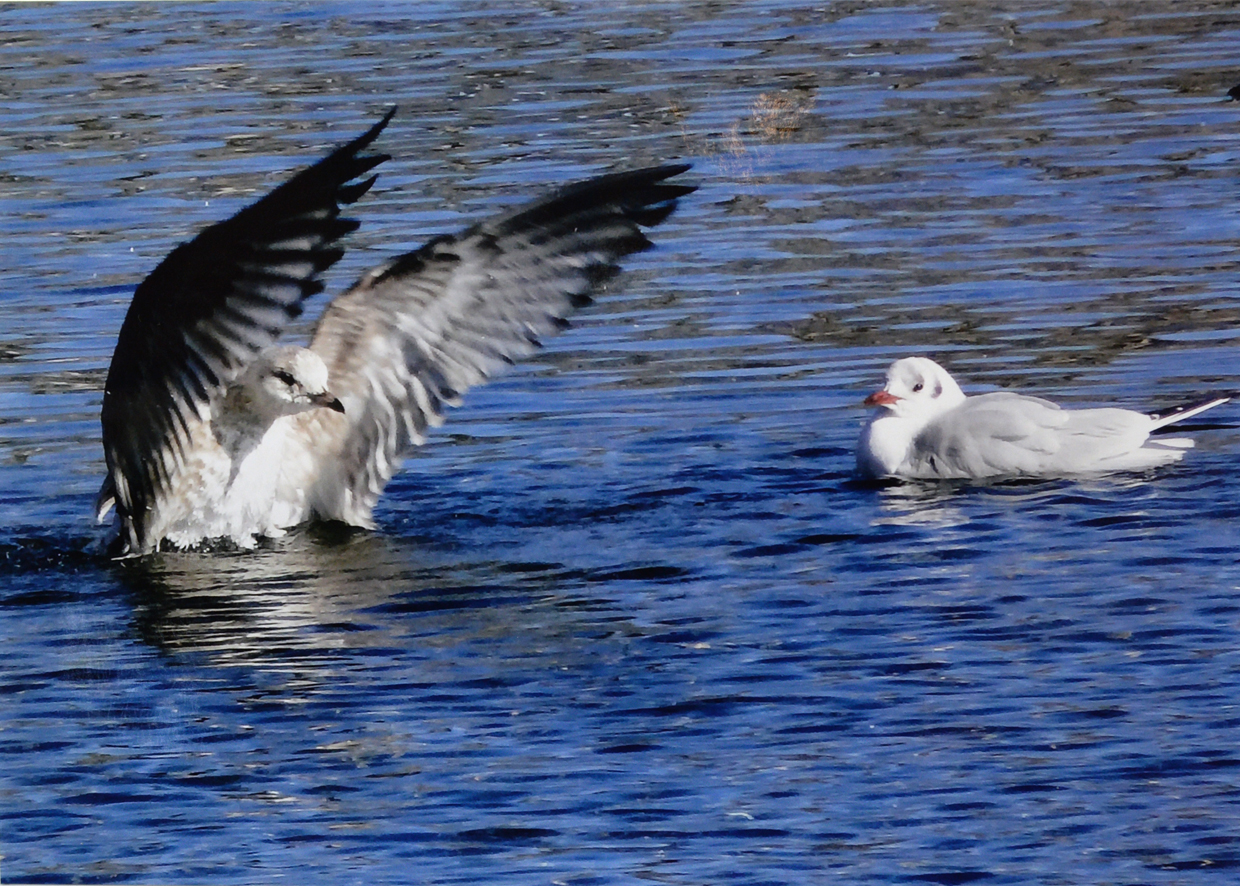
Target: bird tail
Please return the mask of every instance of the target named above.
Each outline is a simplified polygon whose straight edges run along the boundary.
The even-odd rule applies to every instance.
[[[1153,430],[1186,420],[1210,409],[1228,402],[1233,397],[1229,395],[1216,395],[1207,399],[1196,401],[1159,412],[1150,414],[1150,418],[1154,420]],[[1162,439],[1161,445],[1168,445],[1171,441]]]
[[[1143,449],[1177,450],[1185,450],[1194,448],[1195,444],[1194,440],[1190,438],[1160,437],[1156,438],[1152,438],[1144,444]],[[1180,458],[1180,453],[1177,451],[1176,458]]]

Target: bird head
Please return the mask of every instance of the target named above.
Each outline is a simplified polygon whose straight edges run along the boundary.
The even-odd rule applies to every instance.
[[[246,386],[255,402],[261,402],[272,413],[290,415],[321,407],[344,413],[343,404],[328,390],[328,370],[321,358],[314,351],[296,346],[282,346],[267,350],[256,359],[247,372]]]
[[[961,404],[965,399],[964,393],[946,370],[930,359],[922,357],[910,357],[898,360],[889,367],[886,384],[883,389],[868,396],[864,402],[866,406],[881,407],[902,418],[914,419],[924,424]]]

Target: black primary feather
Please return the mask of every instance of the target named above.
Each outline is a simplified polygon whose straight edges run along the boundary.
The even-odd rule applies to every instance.
[[[261,199],[174,249],[137,288],[122,326],[106,380],[101,416],[103,441],[109,474],[100,497],[103,507],[112,495],[129,537],[123,540],[134,550],[143,549],[145,515],[176,472],[191,430],[216,396],[260,351],[274,343],[289,320],[299,315],[304,300],[323,290],[321,274],[344,254],[336,241],[357,228],[359,222],[340,217],[341,207],[357,200],[372,186],[377,176],[355,181],[389,158],[386,154],[362,154],[393,117],[395,107],[365,133],[294,176]]]

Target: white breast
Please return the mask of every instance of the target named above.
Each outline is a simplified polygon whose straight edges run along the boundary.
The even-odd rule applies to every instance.
[[[894,415],[880,414],[869,421],[862,431],[857,448],[857,470],[864,476],[875,478],[895,475],[906,460],[915,430],[915,425]]]
[[[244,454],[237,461],[208,434],[202,434],[192,458],[175,489],[161,504],[162,535],[178,546],[191,546],[205,539],[228,538],[243,547],[253,547],[258,536],[280,537],[285,529],[307,519],[304,490],[300,489],[290,495],[287,491],[290,485],[280,483],[288,463],[290,421],[279,418],[255,445],[239,447]],[[283,498],[276,495],[282,484],[286,490]]]

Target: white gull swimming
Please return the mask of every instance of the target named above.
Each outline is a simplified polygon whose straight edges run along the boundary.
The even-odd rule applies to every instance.
[[[652,246],[640,229],[662,222],[693,186],[667,182],[689,166],[668,165],[606,175],[572,185],[452,236],[443,236],[368,272],[325,308],[306,348],[276,341],[306,300],[324,289],[320,276],[344,254],[338,241],[359,225],[339,213],[369,190],[377,176],[363,177],[389,156],[363,153],[392,118],[395,108],[369,131],[298,173],[258,201],[173,250],[137,288],[117,340],[106,383],[101,416],[107,475],[97,501],[100,521],[116,506],[116,555],[138,555],[163,547],[186,548],[221,539],[246,547],[309,520],[334,520],[369,529],[377,499],[407,452],[465,391],[531,351],[618,270],[616,259]]]
[[[879,407],[861,432],[856,454],[858,473],[869,478],[937,479],[1042,478],[1143,470],[1176,462],[1193,443],[1192,439],[1149,437],[1154,430],[1187,419],[1230,399],[1222,395],[1154,415],[1118,408],[1064,409],[1047,400],[1002,390],[968,397],[944,368],[924,357],[908,357],[891,364],[884,389],[866,397],[865,405]]]

